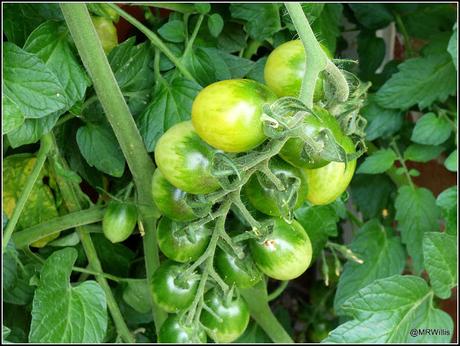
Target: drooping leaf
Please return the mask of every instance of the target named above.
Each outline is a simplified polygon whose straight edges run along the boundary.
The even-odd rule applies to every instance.
[[[71,247],[55,252],[46,260],[41,273],[39,286],[36,291],[33,302],[31,328],[28,341],[35,343],[97,343],[102,342],[107,326],[107,306],[104,292],[96,281],[88,280],[77,285],[72,285],[69,280],[73,265],[77,257],[77,251]]]
[[[384,228],[375,218],[362,226],[358,233],[350,245],[351,250],[364,262],[361,264],[350,260],[345,264],[343,272],[340,276],[334,302],[334,307],[339,314],[343,313],[342,304],[349,298],[356,294],[357,291],[378,279],[379,279],[402,273],[405,266],[406,256],[399,237],[394,236],[393,232],[389,229]]]
[[[406,246],[409,254],[412,258],[415,271],[418,273],[423,269],[423,251],[422,246],[424,233],[437,231],[439,228],[438,222],[439,214],[439,209],[436,204],[436,201],[431,191],[424,188],[419,188],[408,186],[399,187],[398,195],[395,202],[396,214],[395,218],[398,222],[398,228],[401,232],[401,237],[403,242]]]

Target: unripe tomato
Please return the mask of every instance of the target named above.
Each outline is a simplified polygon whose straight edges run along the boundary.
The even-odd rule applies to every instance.
[[[183,191],[194,194],[204,194],[212,192],[220,188],[218,181],[211,173],[211,161],[215,151],[202,140],[195,131],[191,121],[185,121],[175,125],[169,129],[161,136],[156,145],[155,152],[155,160],[158,167],[164,176],[170,183]]]
[[[343,132],[337,119],[325,109],[318,107],[314,107],[315,115],[311,114],[306,116],[303,122],[303,129],[304,133],[317,143],[324,142],[320,133],[328,129],[339,145],[343,145],[343,141],[347,141],[347,137]],[[318,155],[310,155],[308,158],[301,155],[305,144],[303,140],[299,138],[291,138],[286,143],[281,150],[279,154],[284,160],[297,167],[308,168],[319,168],[324,166],[330,162],[323,159]]]
[[[284,191],[279,191],[274,184],[269,181],[264,175],[263,172],[259,172],[252,176],[248,183],[244,186],[244,191],[251,204],[258,210],[268,215],[275,216],[282,216],[289,215],[291,209],[296,209],[300,207],[305,200],[307,194],[308,188],[307,182],[305,174],[301,169],[294,167],[288,163],[277,157],[273,157],[269,163],[269,167],[273,174],[281,180],[286,188]],[[300,185],[296,196],[293,200],[291,187],[295,182]],[[263,179],[261,184],[260,179]]]
[[[109,55],[110,51],[118,45],[118,41],[117,32],[116,28],[112,21],[105,17],[91,16],[92,21],[97,33],[100,40],[105,53]]]
[[[198,286],[198,279],[194,277],[182,278],[179,276],[187,269],[187,265],[175,263],[172,261],[166,261],[159,266],[152,277],[153,299],[157,305],[167,312],[171,313],[175,313],[186,308],[191,305],[196,294]]]
[[[280,218],[275,218],[273,228],[270,234],[262,239],[250,239],[250,244],[251,254],[260,270],[270,277],[279,280],[290,280],[298,277],[309,267],[312,256],[312,249],[310,240],[306,232],[300,224],[294,220],[289,224],[284,220]]]
[[[158,337],[158,343],[175,343],[179,344],[190,343],[206,343],[207,339],[206,334],[204,330],[198,326],[189,326],[185,325],[178,315],[170,315],[163,324],[160,329]]]
[[[253,149],[262,143],[266,138],[263,129],[263,123],[261,119],[263,104],[275,102],[276,96],[266,86],[255,81],[246,79],[235,79],[216,82],[203,89],[194,100],[192,108],[192,122],[197,132],[202,139],[213,147],[228,152],[241,152]]]
[[[103,218],[102,225],[104,236],[113,243],[121,242],[127,239],[132,233],[136,225],[138,216],[137,209],[135,205],[120,202],[113,200],[111,200],[108,205]]]
[[[156,169],[153,175],[152,186],[152,194],[154,202],[162,214],[175,221],[191,221],[197,218],[191,207],[189,207],[185,201],[187,193],[174,186],[168,182],[159,169]]]
[[[356,166],[356,159],[347,163],[347,165],[342,162],[331,162],[323,167],[315,169],[305,169],[305,171],[309,188],[307,196],[307,200],[314,205],[323,205],[328,204],[336,200],[347,188],[353,176]],[[351,138],[345,137],[341,144],[347,153],[351,153],[355,152],[355,148]]]
[[[300,40],[291,40],[280,45],[269,54],[264,70],[264,78],[267,85],[278,97],[290,96],[295,97],[299,96],[300,90],[306,67],[305,59],[306,59],[304,47]],[[316,101],[322,98],[323,94],[323,80],[320,75],[317,81],[314,93],[314,100]],[[331,55],[327,48],[321,45],[324,52],[331,58]]]
[[[246,250],[244,258],[240,259],[235,253],[229,253],[219,248],[217,248],[214,263],[216,271],[229,286],[235,285],[240,288],[248,288],[253,286],[262,279],[262,274],[256,266],[249,252]]]
[[[157,239],[160,250],[169,258],[177,262],[189,262],[198,259],[205,251],[210,239],[211,231],[206,224],[201,226],[195,230],[191,231],[176,223],[165,217],[163,217],[160,221],[157,228]]]
[[[240,297],[228,297],[216,288],[213,288],[205,294],[204,301],[208,308],[213,312],[212,314],[206,310],[201,311],[200,321],[207,329],[208,335],[217,343],[229,343],[235,340],[243,334],[249,322],[249,310],[246,302]]]

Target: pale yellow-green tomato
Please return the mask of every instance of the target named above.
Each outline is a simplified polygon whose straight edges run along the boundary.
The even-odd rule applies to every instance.
[[[110,51],[118,45],[118,41],[117,32],[116,28],[112,21],[104,17],[100,17],[92,16],[92,21],[97,33],[100,40],[105,53],[109,55]]]

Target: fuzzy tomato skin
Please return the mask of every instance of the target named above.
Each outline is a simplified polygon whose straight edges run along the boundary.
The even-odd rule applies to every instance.
[[[185,231],[176,230],[173,221],[165,217],[163,217],[160,221],[157,228],[157,239],[158,245],[163,254],[172,260],[183,263],[193,261],[199,258],[205,251],[210,239],[211,231],[207,226],[207,224],[200,227],[189,234]]]
[[[113,243],[121,242],[127,239],[132,233],[136,225],[138,215],[136,206],[129,204],[122,203],[117,201],[111,200],[108,205],[103,218],[102,225],[104,236]]]
[[[314,205],[323,205],[328,204],[334,201],[346,190],[352,179],[356,166],[356,159],[351,161],[346,165],[342,162],[331,162],[323,167],[315,169],[305,169],[305,171],[309,188],[306,199]],[[351,139],[347,138],[341,143],[347,153],[351,153],[355,152],[355,148]]]
[[[162,214],[173,220],[186,222],[191,221],[197,218],[191,207],[189,207],[185,201],[187,193],[181,190],[170,183],[168,181],[163,175],[159,169],[156,169],[153,175],[152,184],[152,196],[155,204]]]
[[[158,337],[158,343],[176,343],[180,344],[187,343],[206,343],[207,339],[205,331],[198,327],[190,326],[186,326],[180,319],[179,315],[170,315],[166,320],[161,327]]]
[[[320,131],[324,131],[326,129],[330,130],[337,143],[343,146],[343,142],[347,141],[347,137],[343,132],[337,119],[326,110],[319,107],[315,107],[315,113],[318,117],[312,114],[305,117],[303,130],[309,137],[314,138],[320,134]],[[284,160],[297,167],[310,169],[323,167],[329,163],[329,161],[327,161],[318,156],[311,155],[307,160],[302,155],[304,144],[303,140],[299,138],[291,138],[286,143],[281,150],[279,154]]]
[[[310,240],[306,232],[300,224],[294,220],[289,224],[281,218],[275,218],[273,230],[268,236],[261,240],[255,239],[250,240],[250,245],[251,253],[260,270],[270,277],[279,280],[291,280],[303,274],[310,264],[312,256],[312,248]]]
[[[274,185],[270,184],[269,186],[263,185],[258,180],[259,174],[263,175],[262,172],[251,177],[249,181],[244,187],[244,191],[251,204],[258,210],[270,216],[280,216],[285,215],[289,212],[287,204],[284,209],[283,206],[279,206],[277,202],[277,196],[282,195],[283,191],[278,191]],[[284,182],[287,188],[292,182],[297,180],[300,181],[300,186],[298,192],[294,209],[299,208],[305,200],[308,189],[307,180],[305,174],[302,170],[291,165],[278,157],[273,157],[269,163],[270,170],[280,179]]]
[[[241,259],[234,253],[229,253],[219,248],[216,251],[214,266],[217,272],[225,282],[230,286],[235,285],[240,288],[248,288],[253,286],[259,282],[262,278],[262,274],[256,266],[249,252],[245,252],[245,257]]]
[[[266,86],[255,81],[246,79],[234,79],[216,82],[204,88],[195,99],[192,106],[192,122],[199,136],[210,145],[226,152],[242,152],[250,150],[258,146],[266,139],[261,118],[263,112],[262,108],[264,104],[274,102],[277,98]]]
[[[269,55],[264,70],[264,78],[267,85],[278,97],[290,96],[295,97],[299,96],[302,80],[305,73],[305,51],[301,40],[293,40],[284,43],[275,48]],[[320,75],[317,81],[314,93],[314,100],[316,101],[322,98],[323,94],[323,80]],[[330,52],[322,45],[323,51],[331,58]]]
[[[179,281],[178,277],[188,268],[182,264],[175,263],[172,261],[166,261],[159,266],[152,276],[153,299],[157,305],[167,312],[172,313],[176,313],[181,310],[187,308],[192,303],[197,291],[199,281],[195,278],[184,278],[183,281]]]
[[[229,343],[235,340],[243,334],[249,322],[249,310],[247,304],[242,297],[233,298],[228,301],[218,289],[214,288],[205,294],[204,298],[206,306],[214,312],[214,315],[205,310],[202,311],[200,318],[201,323],[208,329],[207,332],[210,337],[217,343]],[[216,316],[217,316],[221,319],[219,320]]]
[[[194,194],[205,194],[217,190],[220,186],[216,178],[213,177],[210,170],[214,150],[205,143],[198,135],[194,129],[191,121],[185,121],[175,125],[169,129],[161,136],[156,145],[155,152],[155,160],[158,168],[167,180],[174,186],[186,192]]]
[[[105,17],[91,16],[92,21],[97,33],[100,40],[105,53],[109,54],[111,50],[117,46],[118,44],[117,30],[115,26],[112,21]]]

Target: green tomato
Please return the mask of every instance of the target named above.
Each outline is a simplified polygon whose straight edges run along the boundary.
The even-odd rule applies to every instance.
[[[198,279],[193,276],[186,278],[180,278],[180,274],[183,274],[187,267],[187,265],[175,263],[172,261],[166,261],[159,266],[152,276],[152,293],[155,303],[165,311],[171,313],[175,313],[190,306],[197,292],[198,284]]]
[[[131,204],[123,203],[113,200],[111,200],[108,205],[103,218],[102,225],[104,236],[113,243],[121,242],[127,239],[133,232],[137,222],[138,215],[136,206]]]
[[[152,194],[154,202],[162,214],[173,220],[186,222],[187,221],[191,221],[197,218],[190,206],[188,206],[185,200],[187,193],[181,190],[170,183],[168,181],[163,175],[159,169],[156,169],[153,175],[152,186]]]
[[[285,220],[275,217],[272,232],[262,239],[252,239],[249,241],[252,256],[261,271],[270,277],[279,280],[290,280],[299,277],[309,267],[312,256],[312,248],[310,240],[306,232],[300,224],[294,220],[289,224]]]
[[[157,239],[160,250],[169,258],[177,262],[187,262],[194,261],[200,257],[205,251],[210,239],[211,231],[206,224],[192,231],[183,224],[178,224],[165,217],[163,217],[158,224],[157,231]]]
[[[243,152],[253,149],[262,143],[266,138],[263,129],[263,123],[261,119],[264,104],[274,102],[277,98],[266,86],[252,80],[242,79],[234,79],[216,82],[203,89],[194,100],[192,108],[192,122],[199,136],[210,145],[226,152]]]
[[[219,275],[229,286],[235,285],[240,288],[248,288],[253,286],[262,279],[262,274],[256,266],[249,252],[244,253],[244,258],[239,258],[234,252],[230,253],[218,248],[214,258],[214,263],[215,269]]]
[[[356,159],[347,163],[347,165],[342,162],[331,162],[323,167],[315,169],[305,169],[304,171],[306,175],[309,188],[306,199],[314,205],[323,205],[328,204],[336,200],[347,188],[353,176],[356,166]],[[356,151],[352,140],[346,137],[341,144],[347,153],[352,153]]]
[[[316,116],[312,114],[306,116],[303,125],[303,132],[317,143],[323,142],[321,132],[329,130],[337,143],[343,146],[347,139],[346,135],[343,132],[337,119],[326,110],[316,106],[314,109]],[[291,138],[286,143],[281,150],[279,154],[284,160],[297,167],[306,168],[319,168],[326,165],[330,162],[323,159],[318,155],[311,155],[308,157],[301,156],[304,149],[304,141],[299,138]]]
[[[267,85],[278,97],[290,96],[295,97],[299,96],[300,90],[306,67],[305,60],[305,51],[301,40],[293,40],[281,44],[270,53],[264,68],[264,78]],[[323,80],[320,76],[316,84],[314,94],[314,100],[316,101],[321,99],[323,95]],[[327,48],[321,45],[323,50],[330,59],[331,55]]]
[[[221,291],[216,288],[213,288],[205,294],[204,301],[206,305],[212,313],[206,310],[201,311],[200,321],[207,329],[208,335],[217,343],[229,343],[235,340],[243,334],[248,325],[250,316],[247,304],[241,297],[231,297],[225,296]]]
[[[110,51],[118,45],[118,41],[117,32],[116,28],[112,21],[105,17],[91,16],[92,21],[105,53],[109,55]]]
[[[175,125],[169,129],[161,136],[156,145],[155,152],[155,160],[159,170],[170,183],[183,191],[194,194],[205,194],[215,191],[220,188],[218,181],[211,173],[211,161],[214,154],[215,150],[207,145],[198,135],[193,128],[191,121],[185,121]]]
[[[258,210],[270,216],[286,216],[290,214],[291,210],[299,208],[303,203],[307,194],[308,188],[307,181],[304,172],[300,169],[293,166],[277,157],[273,157],[269,163],[269,167],[275,176],[279,178],[285,187],[285,191],[279,191],[273,183],[266,178],[263,172],[259,172],[252,176],[248,183],[244,186],[244,191],[251,204]],[[297,193],[293,187],[296,183],[298,187]]]
[[[207,339],[206,334],[204,330],[198,326],[189,326],[185,325],[185,321],[181,321],[181,318],[177,315],[170,315],[163,324],[160,329],[158,337],[158,343],[175,343],[179,344],[190,343],[206,343]]]

